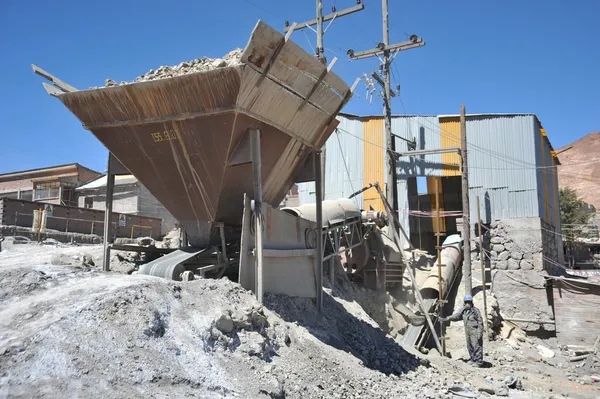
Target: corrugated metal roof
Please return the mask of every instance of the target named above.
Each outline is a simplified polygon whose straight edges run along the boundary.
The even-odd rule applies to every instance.
[[[107,181],[107,177],[108,176],[104,175],[93,181],[75,189],[78,191],[88,190],[92,189],[96,189],[106,187]],[[139,181],[132,175],[119,175],[115,177],[115,185],[124,185],[137,183]]]

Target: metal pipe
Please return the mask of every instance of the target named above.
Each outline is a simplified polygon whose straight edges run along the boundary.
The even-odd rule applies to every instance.
[[[442,276],[441,283],[442,297],[446,297],[447,292],[451,289],[450,284],[454,279],[460,268],[461,257],[461,239],[458,233],[447,237],[444,241],[441,247],[440,259]],[[438,299],[440,292],[440,281],[437,270],[432,269],[429,275],[421,287],[420,291],[425,299]]]
[[[555,324],[555,322],[553,321],[535,320],[531,319],[511,318],[507,318],[502,316],[502,320],[506,321],[515,322],[527,323],[542,324]]]

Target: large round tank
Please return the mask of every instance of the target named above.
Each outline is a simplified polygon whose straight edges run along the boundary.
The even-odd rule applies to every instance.
[[[322,202],[323,222],[323,227],[330,226],[361,218],[361,211],[354,201],[346,198],[342,198],[337,200],[327,200]],[[284,211],[294,215],[311,221],[316,222],[316,204],[307,204],[296,207],[286,207],[281,209]]]

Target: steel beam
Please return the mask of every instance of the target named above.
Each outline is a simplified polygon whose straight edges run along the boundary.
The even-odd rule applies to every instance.
[[[254,210],[253,210],[255,230],[255,274],[256,294],[258,302],[262,304],[263,300],[263,233],[262,197],[261,144],[261,133],[259,129],[249,129],[252,158],[252,163],[254,190]]]

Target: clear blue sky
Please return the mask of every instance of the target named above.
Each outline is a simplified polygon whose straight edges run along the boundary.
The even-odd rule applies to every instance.
[[[150,69],[203,56],[218,57],[236,47],[243,47],[259,17],[276,28],[282,28],[286,19],[299,22],[314,18],[314,0],[143,1],[125,0],[82,1],[77,0],[40,1],[0,0],[0,42],[2,89],[0,96],[1,138],[0,173],[64,163],[77,162],[101,172],[106,168],[106,150],[58,100],[47,95],[41,85],[43,79],[33,74],[29,64],[34,63],[78,88],[103,85],[104,79],[131,80]],[[600,130],[600,30],[597,26],[600,7],[599,0],[512,0],[410,1],[390,0],[390,41],[400,42],[413,32],[424,38],[428,46],[400,53],[395,62],[393,85],[402,84],[402,102],[393,100],[393,113],[428,114],[458,113],[460,104],[465,103],[469,113],[534,113],[538,115],[556,149],[590,132]],[[344,56],[347,49],[361,50],[371,48],[381,40],[381,1],[365,0],[365,10],[335,21],[325,37],[326,56],[330,59],[337,55],[339,60],[333,69],[350,84],[357,76],[377,68],[378,60],[347,61]],[[371,105],[364,98],[363,84],[344,111],[361,114],[381,114],[381,102],[376,98]],[[308,31],[294,33],[291,39],[311,52],[315,44],[315,33]],[[324,0],[324,11],[329,12],[334,3],[340,9],[354,5],[354,0]]]

